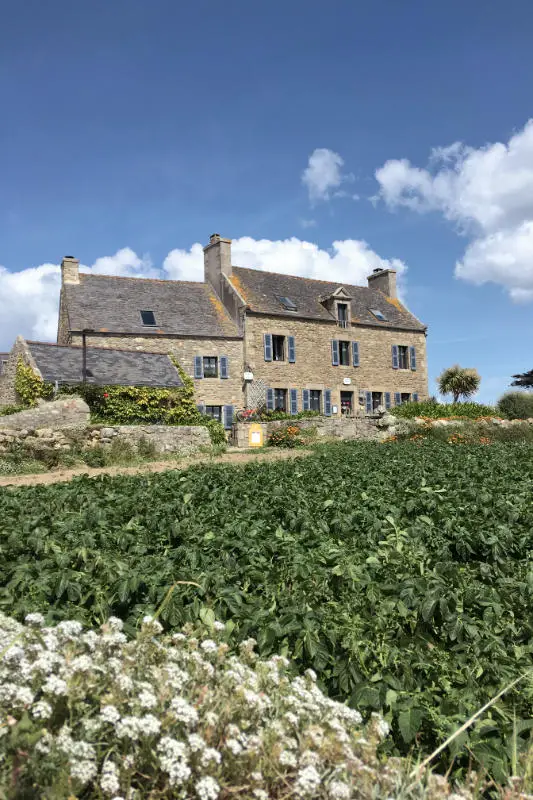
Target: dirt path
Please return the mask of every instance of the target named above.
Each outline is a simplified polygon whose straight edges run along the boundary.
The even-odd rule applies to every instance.
[[[270,450],[257,452],[245,452],[231,451],[219,456],[200,456],[185,458],[174,461],[156,461],[130,467],[115,466],[98,468],[83,467],[72,469],[62,469],[45,473],[17,475],[0,477],[0,487],[40,485],[47,485],[62,482],[67,482],[77,476],[86,475],[91,478],[102,474],[113,475],[130,475],[161,472],[169,470],[182,470],[194,465],[226,463],[231,464],[240,464],[257,461],[272,461],[303,457],[310,454],[310,450]]]

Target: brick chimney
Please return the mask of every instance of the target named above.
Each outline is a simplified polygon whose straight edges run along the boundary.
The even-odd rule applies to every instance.
[[[218,233],[211,234],[209,243],[204,249],[204,281],[212,285],[219,297],[223,294],[222,285],[222,273],[228,277],[232,275],[231,254],[231,239],[222,238]]]
[[[378,268],[373,270],[372,274],[367,279],[369,288],[379,290],[391,299],[397,299],[396,270],[390,269],[384,269]]]
[[[61,263],[61,267],[62,283],[77,284],[79,283],[79,260],[74,258],[73,256],[65,256]]]

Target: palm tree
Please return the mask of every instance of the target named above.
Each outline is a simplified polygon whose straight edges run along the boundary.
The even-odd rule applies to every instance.
[[[461,397],[467,399],[476,393],[479,387],[481,379],[477,371],[472,368],[463,368],[458,365],[453,366],[444,370],[437,379],[440,393],[443,395],[453,395],[453,402],[457,403]]]

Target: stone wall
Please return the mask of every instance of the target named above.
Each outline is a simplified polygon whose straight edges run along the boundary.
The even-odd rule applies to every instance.
[[[244,405],[243,382],[243,339],[169,338],[153,336],[140,337],[134,336],[87,336],[87,346],[143,351],[173,354],[182,368],[194,380],[196,404],[209,405],[232,405],[239,409]],[[205,356],[228,356],[229,379],[213,378],[194,379],[194,359],[196,355]],[[71,335],[70,344],[81,345],[81,336]]]
[[[301,388],[317,389],[323,392],[326,388],[332,390],[332,405],[336,405],[340,416],[340,391],[353,391],[354,411],[359,408],[359,393],[367,391],[390,392],[393,398],[394,392],[418,393],[420,401],[428,397],[426,338],[423,332],[406,331],[353,325],[346,329],[340,328],[336,324],[318,321],[280,318],[275,316],[255,315],[248,313],[246,319],[244,356],[246,365],[254,372],[254,379],[259,379],[271,388],[298,389],[298,409],[301,410]],[[265,362],[263,338],[264,333],[295,337],[296,363],[280,362]],[[332,365],[331,343],[333,339],[359,342],[359,367]],[[416,347],[417,371],[392,369],[391,349],[393,344]],[[349,379],[349,385],[344,385],[344,379]]]
[[[68,429],[83,429],[89,425],[90,417],[90,408],[82,398],[72,395],[50,402],[41,401],[34,407],[12,414],[0,417],[0,429],[14,431],[28,429],[34,430],[43,429],[63,430]]]
[[[30,352],[26,342],[21,336],[18,336],[9,355],[3,372],[0,378],[0,406],[15,405],[19,403],[19,399],[15,387],[16,370],[19,359],[22,358],[23,362],[32,367],[36,374],[42,377],[40,372]]]
[[[278,429],[293,424],[303,430],[315,430],[317,439],[323,438],[344,440],[355,439],[364,440],[380,438],[379,418],[370,416],[338,417],[328,417],[319,416],[293,420],[287,419],[252,424],[259,424],[263,431],[263,438],[265,445],[269,435]],[[232,443],[235,447],[249,448],[249,431],[251,422],[238,422],[233,426]]]

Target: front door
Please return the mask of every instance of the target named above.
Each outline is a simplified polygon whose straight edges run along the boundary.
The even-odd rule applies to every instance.
[[[345,391],[341,391],[341,414],[344,416],[348,416],[352,415],[353,411],[353,392]]]

